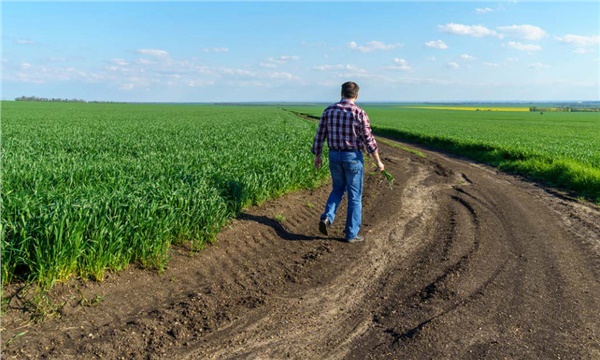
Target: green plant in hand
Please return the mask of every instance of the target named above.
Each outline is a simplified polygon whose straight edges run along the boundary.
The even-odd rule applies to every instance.
[[[388,184],[389,184],[390,190],[393,190],[393,186],[394,178],[392,174],[386,170],[384,170],[380,172],[376,170],[377,171],[372,172],[371,175],[376,175],[377,173],[381,174],[382,178],[381,181],[387,180]]]
[[[393,190],[393,187],[394,179],[393,175],[386,170],[382,170],[384,171],[381,171],[382,176],[387,180],[391,190]]]

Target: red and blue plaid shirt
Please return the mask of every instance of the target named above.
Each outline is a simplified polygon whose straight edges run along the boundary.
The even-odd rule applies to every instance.
[[[371,130],[370,121],[365,111],[347,99],[343,98],[340,102],[331,105],[326,108],[322,114],[311,151],[316,155],[321,155],[324,141],[326,138],[329,149],[340,150],[349,150],[353,149],[362,150],[366,147],[367,152],[370,154],[376,151],[378,147]]]

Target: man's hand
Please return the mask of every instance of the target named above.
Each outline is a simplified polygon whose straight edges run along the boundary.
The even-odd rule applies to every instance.
[[[375,161],[379,172],[383,172],[385,169],[384,165],[381,160],[379,154],[378,150],[375,150],[375,152],[371,154],[371,155]]]
[[[317,155],[315,158],[314,163],[314,167],[318,170],[322,165],[322,160],[320,155]]]

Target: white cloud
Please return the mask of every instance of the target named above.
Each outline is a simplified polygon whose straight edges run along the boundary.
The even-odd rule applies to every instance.
[[[297,77],[290,73],[286,72],[271,72],[273,73],[268,73],[266,76],[269,78],[274,79],[293,80],[297,79]]]
[[[488,13],[493,11],[493,9],[489,8],[477,8],[475,11],[478,13],[482,14],[484,13]]]
[[[466,35],[476,37],[483,37],[490,36],[502,38],[502,34],[498,34],[496,31],[492,30],[480,25],[472,25],[474,26],[452,23],[444,25],[438,25],[438,27],[442,32],[457,35]]]
[[[393,59],[395,65],[391,66],[385,67],[382,69],[389,70],[396,70],[407,71],[411,70],[411,68],[407,60],[400,58],[394,58],[394,61]]]
[[[594,49],[586,48],[576,48],[573,52],[577,54],[583,54],[592,53],[596,51]]]
[[[545,68],[549,68],[550,66],[546,64],[544,64],[540,62],[536,62],[528,65],[529,68],[538,68],[540,69]]]
[[[295,61],[300,59],[300,57],[299,56],[291,55],[283,55],[276,58],[269,57],[266,62],[262,62],[261,61],[260,66],[270,68],[274,68],[278,66],[278,65],[282,65],[287,63],[291,61]]]
[[[430,41],[425,43],[425,46],[428,47],[440,49],[446,49],[449,47],[441,40],[437,40],[435,41]]]
[[[359,45],[353,41],[348,44],[348,47],[354,50],[365,53],[377,50],[391,50],[401,46],[403,45],[399,43],[390,44],[386,44],[380,41],[371,41],[363,45]]]
[[[73,67],[57,67],[45,65],[38,65],[25,62],[10,71],[4,71],[3,75],[6,80],[22,83],[37,84],[43,84],[54,81],[72,81],[95,82],[101,81],[105,79],[105,76],[100,73],[80,70]]]
[[[539,40],[548,35],[544,30],[536,26],[525,24],[527,25],[514,25],[510,26],[498,27],[499,30],[505,34],[529,40]]]
[[[458,63],[454,62],[449,62],[448,64],[447,62],[447,67],[453,69],[459,69],[460,67]]]
[[[205,48],[204,47],[203,52],[208,53],[225,53],[229,52],[229,49],[225,47],[213,47],[211,48]]]
[[[139,54],[154,56],[157,57],[163,57],[168,56],[168,52],[164,50],[154,49],[139,49],[135,52]]]
[[[244,69],[228,68],[222,67],[217,70],[219,74],[224,75],[234,76],[251,77],[255,77],[256,73]]]
[[[315,70],[324,71],[336,71],[343,70],[362,73],[366,73],[366,70],[359,68],[354,65],[348,64],[338,64],[334,65],[323,65],[315,66],[314,68]]]
[[[109,61],[112,63],[121,66],[127,66],[128,64],[127,60],[116,58]]]
[[[35,42],[31,40],[25,39],[18,39],[14,41],[16,42],[15,43],[19,45],[31,45],[35,44]]]
[[[578,47],[597,46],[600,42],[600,35],[586,36],[575,35],[571,34],[568,34],[562,37],[556,37],[556,40],[566,44],[578,46]]]
[[[466,54],[462,54],[461,56],[460,54],[460,58],[464,60],[471,61],[476,59],[476,58],[470,55]]]
[[[486,66],[493,67],[498,67],[501,65],[497,63],[484,62],[483,64]]]
[[[506,45],[509,47],[522,51],[526,51],[530,52],[534,51],[538,51],[542,50],[541,46],[532,44],[525,44],[518,42],[508,42]]]
[[[201,87],[213,85],[216,82],[209,80],[189,80],[186,85],[189,87]]]

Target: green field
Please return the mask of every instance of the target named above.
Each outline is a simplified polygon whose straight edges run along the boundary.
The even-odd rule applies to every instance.
[[[2,102],[2,284],[25,280],[47,285],[74,275],[102,280],[106,270],[120,270],[132,263],[160,269],[166,265],[170,244],[185,244],[196,249],[213,240],[223,225],[245,207],[299,188],[313,187],[327,178],[327,170],[315,171],[310,148],[317,125],[274,107],[238,106],[165,105],[37,103],[33,102]]]
[[[505,107],[503,111],[472,111],[473,107],[463,111],[457,109],[449,110],[445,107],[416,108],[416,106],[380,105],[365,105],[364,108],[369,115],[373,129],[377,134],[426,145],[490,164],[504,170],[510,171],[550,185],[573,191],[575,196],[581,196],[600,204],[600,114],[591,112],[546,112],[542,114],[538,112],[510,111]],[[323,110],[323,106],[290,106],[289,110],[307,114],[318,117]],[[496,109],[493,104],[487,107]]]
[[[325,105],[301,106],[248,106],[2,102],[2,285],[17,281],[31,281],[47,286],[58,280],[76,276],[102,280],[107,270],[120,270],[134,263],[145,267],[161,269],[167,264],[170,245],[179,244],[196,249],[213,240],[223,225],[246,207],[297,189],[317,186],[328,179],[327,167],[315,171],[310,150],[317,123],[299,119],[292,111],[319,117]],[[413,108],[394,105],[366,105],[375,132],[380,135],[418,143],[462,155],[572,191],[577,195],[600,203],[600,118],[594,113],[551,113],[496,111],[469,111]]]

